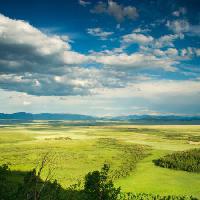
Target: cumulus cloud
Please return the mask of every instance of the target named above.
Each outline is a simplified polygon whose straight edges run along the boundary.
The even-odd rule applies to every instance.
[[[169,47],[173,47],[174,45],[174,41],[178,39],[183,39],[184,37],[184,35],[182,34],[171,34],[167,35],[164,35],[159,38],[155,39],[153,45],[154,48],[158,48]]]
[[[28,94],[40,96],[55,96],[76,95],[83,95],[90,94],[90,90],[89,85],[86,85],[88,84],[80,81],[76,76],[76,79],[72,79],[73,75],[68,74],[64,76],[45,75],[41,74],[26,74],[22,76],[14,74],[10,74],[8,75],[0,75],[0,86],[1,88],[6,90],[13,91],[24,92]]]
[[[75,74],[80,77],[82,74],[78,74],[76,65],[84,64],[88,60],[87,56],[71,50],[71,47],[69,43],[69,38],[65,36],[51,35],[47,35],[42,32],[25,21],[19,20],[14,20],[4,16],[5,15],[0,15],[0,87],[6,90],[24,92],[28,93],[28,94],[49,96],[54,95],[86,95],[90,93],[90,89],[89,85],[78,82],[78,77],[74,78]],[[65,80],[60,82],[55,77],[63,76],[61,75],[65,74]]]
[[[177,49],[173,47],[174,48],[169,47],[171,48],[160,49],[156,48],[142,47],[141,48],[141,52],[143,52],[143,54],[152,55],[153,55],[158,58],[163,60],[167,59],[172,61],[170,62],[173,63],[177,66],[179,63],[180,65],[180,60],[183,60],[181,54],[180,50]]]
[[[153,37],[149,36],[146,36],[142,34],[136,33],[132,33],[130,34],[125,35],[122,37],[122,41],[126,43],[133,43],[142,44],[140,45],[148,44],[153,41]]]
[[[143,46],[149,46],[152,48],[156,48],[173,47],[174,45],[174,41],[178,39],[183,39],[184,37],[183,33],[175,34],[164,35],[158,38],[153,38],[152,36],[136,32],[135,31],[129,34],[125,34],[127,35],[122,36],[121,42],[124,47],[129,46],[127,45],[135,44],[133,43]],[[136,31],[138,31],[137,29]]]
[[[137,28],[132,31],[135,33],[147,33],[151,31],[149,28]]]
[[[200,55],[200,48],[189,47],[181,49],[181,54],[182,58],[187,59],[189,59],[193,57],[199,57]]]
[[[199,80],[163,80],[151,79],[142,81],[136,82],[123,88],[110,88],[99,90],[98,95],[88,96],[75,96],[61,97],[57,97],[51,96],[51,97],[27,95],[17,92],[9,92],[4,90],[0,90],[1,94],[0,99],[0,110],[3,112],[17,112],[24,109],[23,101],[31,102],[26,111],[31,112],[41,112],[41,108],[45,112],[55,112],[78,113],[94,115],[106,115],[110,112],[110,115],[139,114],[154,113],[158,112],[162,113],[185,114],[200,114],[199,100],[200,98],[200,87]]]
[[[122,37],[122,41],[129,44],[136,43],[140,45],[139,51],[132,53],[125,53],[123,47],[116,48],[112,50],[105,50],[101,52],[92,52],[88,54],[82,54],[72,50],[67,36],[47,35],[24,21],[11,19],[0,14],[0,88],[5,90],[23,92],[33,95],[40,96],[61,96],[88,95],[98,93],[100,89],[111,88],[120,88],[125,87],[136,80],[136,74],[134,70],[139,71],[139,69],[160,69],[173,72],[176,71],[176,65],[180,63],[175,59],[178,53],[173,44],[174,40],[181,38],[181,34],[166,35],[156,39],[151,36],[140,33],[133,32]],[[113,34],[112,32],[106,32],[99,28],[89,29],[90,34],[104,39]],[[194,55],[199,55],[199,49],[194,49],[190,50],[186,48],[186,52],[192,51]],[[158,49],[164,47],[168,49],[164,50]]]
[[[109,14],[109,15],[114,17],[118,22],[121,22],[126,18],[133,20],[134,20],[138,17],[138,13],[137,9],[133,6],[125,6],[118,4],[118,3],[111,0],[109,0],[108,3],[104,3],[100,1],[91,11],[93,13],[99,14],[104,13]]]
[[[107,38],[113,34],[113,32],[108,32],[104,31],[100,28],[88,28],[87,30],[88,34],[92,35],[93,36],[99,37],[101,40],[106,40]]]
[[[194,25],[190,24],[187,20],[175,20],[173,21],[167,21],[166,25],[169,29],[175,33],[187,33],[188,35],[199,36],[200,34],[200,25]]]
[[[190,28],[189,22],[185,20],[175,20],[173,21],[167,21],[167,22],[166,26],[171,30],[176,33],[181,33],[190,31],[189,30],[189,26]]]
[[[141,53],[134,53],[129,55],[125,53],[121,53],[119,54],[109,54],[99,55],[99,54],[95,57],[94,58],[97,63],[99,63],[103,64],[107,67],[112,67],[117,68],[123,70],[129,69],[130,70],[134,69],[151,68],[161,68],[167,71],[176,71],[175,64],[177,64],[177,62],[168,58],[159,58],[154,55],[150,55]]]
[[[168,55],[169,57],[173,57],[178,55],[178,50],[174,48],[169,48],[165,51],[166,55]]]
[[[90,69],[79,67],[74,67],[69,69],[63,74],[58,75],[50,74],[43,74],[31,73],[33,74],[27,73],[22,75],[16,74],[4,74],[0,75],[0,88],[10,91],[16,91],[38,96],[75,96],[79,95],[83,96],[88,95],[93,95],[98,93],[99,89],[108,88],[118,88],[125,87],[130,81],[132,76],[127,74],[123,72],[113,70],[103,69],[90,68]]]
[[[45,73],[55,69],[55,68],[64,65],[80,64],[88,59],[85,56],[71,50],[70,44],[66,41],[66,37],[63,37],[56,35],[47,36],[39,30],[28,23],[24,21],[20,20],[14,20],[4,16],[5,15],[0,15],[0,73],[5,72],[5,73],[18,72],[28,72],[26,71],[34,72],[38,72]]]
[[[79,3],[80,5],[85,7],[86,6],[90,5],[91,3],[92,2],[81,0],[79,0]]]

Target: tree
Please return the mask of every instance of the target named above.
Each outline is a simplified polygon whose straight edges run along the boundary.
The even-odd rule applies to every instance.
[[[59,195],[60,195],[61,186],[58,184],[56,180],[52,183],[51,184],[52,177],[52,173],[54,169],[49,166],[48,167],[48,172],[45,179],[43,180],[41,179],[41,175],[43,172],[46,166],[50,164],[52,157],[49,153],[46,153],[37,167],[32,170],[33,171],[28,172],[24,178],[24,182],[19,186],[17,196],[19,199],[32,200],[39,200],[43,199],[54,200],[58,200],[60,199]]]
[[[102,167],[101,171],[97,171],[89,172],[85,177],[85,179],[84,190],[87,197],[87,199],[94,200],[115,200],[117,199],[119,194],[120,194],[120,188],[115,188],[112,180],[108,177],[110,167],[108,164],[104,164],[103,169]]]

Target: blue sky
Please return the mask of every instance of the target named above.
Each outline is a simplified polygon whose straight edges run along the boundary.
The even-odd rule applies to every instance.
[[[95,115],[159,114],[196,115],[200,114],[200,15],[200,2],[196,0],[151,0],[125,0],[121,1],[113,0],[96,1],[82,0],[33,1],[17,0],[0,0],[0,111],[8,113],[22,111],[37,113],[41,112],[70,113],[77,113]]]

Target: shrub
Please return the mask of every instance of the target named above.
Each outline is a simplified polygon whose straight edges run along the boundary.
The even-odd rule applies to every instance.
[[[156,160],[154,160],[152,161],[156,164],[155,165],[166,168],[170,168],[173,169],[186,171],[191,172],[195,172],[199,173],[200,171],[200,149],[194,149],[186,151],[178,152],[171,154],[165,156]]]

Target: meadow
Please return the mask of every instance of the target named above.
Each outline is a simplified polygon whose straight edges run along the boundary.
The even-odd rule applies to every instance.
[[[109,163],[112,169],[111,173],[115,180],[115,185],[121,187],[123,192],[141,192],[165,195],[191,195],[200,198],[200,174],[196,173],[164,168],[155,165],[152,161],[159,158],[174,152],[187,150],[200,147],[200,126],[196,125],[132,125],[127,123],[111,122],[104,122],[92,123],[75,121],[35,121],[28,123],[16,123],[4,125],[0,124],[0,164],[9,163],[11,170],[22,171],[28,171],[35,167],[44,154],[49,151],[52,156],[51,167],[54,167],[54,177],[64,188],[68,186],[84,179],[85,174],[91,171],[100,169],[104,163]],[[23,177],[15,176],[16,181],[20,182]]]

